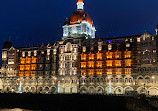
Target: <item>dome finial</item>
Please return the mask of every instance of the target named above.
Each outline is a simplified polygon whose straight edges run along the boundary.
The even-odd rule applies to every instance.
[[[78,0],[77,5],[77,9],[79,10],[83,10],[83,6],[84,6],[83,0]]]

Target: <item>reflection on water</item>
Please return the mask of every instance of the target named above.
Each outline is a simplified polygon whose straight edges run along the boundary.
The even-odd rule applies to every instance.
[[[35,110],[26,110],[26,109],[14,108],[14,109],[0,109],[0,111],[35,111]],[[36,111],[38,111],[36,110]]]

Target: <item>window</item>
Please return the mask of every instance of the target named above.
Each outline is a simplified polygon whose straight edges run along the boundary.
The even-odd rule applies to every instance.
[[[93,75],[94,74],[94,70],[92,69],[90,69],[89,72],[90,75]]]
[[[139,38],[137,38],[137,42],[141,42],[141,39]]]
[[[125,68],[125,74],[131,74],[132,69],[130,68]]]
[[[97,58],[98,60],[102,60],[102,53],[97,52],[99,53],[97,53]]]
[[[89,60],[94,60],[94,54],[90,54],[89,56]]]
[[[112,74],[112,69],[107,69],[107,74]]]
[[[115,66],[117,67],[121,67],[122,65],[121,61],[122,63],[122,60],[115,60]]]
[[[115,52],[115,59],[121,59],[121,53],[122,52],[119,51]]]
[[[101,75],[102,73],[102,69],[97,69],[96,71],[98,75]]]
[[[107,60],[106,62],[106,66],[112,66],[113,65],[113,61],[111,60]]]
[[[7,52],[6,51],[2,53],[2,59],[6,59],[7,57]]]
[[[130,67],[132,62],[132,60],[131,59],[127,59],[126,61],[125,59],[125,65],[126,67]]]
[[[8,64],[9,64],[13,65],[14,63],[14,59],[10,59],[8,60]]]
[[[108,50],[112,50],[112,45],[110,43],[108,46]]]
[[[29,58],[31,55],[31,51],[29,51],[28,54]]]
[[[86,54],[81,54],[81,61],[86,61]]]
[[[94,61],[89,61],[88,64],[89,68],[94,68]]]
[[[127,49],[124,54],[125,56],[125,58],[131,58],[131,51],[127,51]]]
[[[112,59],[113,52],[107,52],[106,55],[107,55],[107,59]]]
[[[86,68],[86,62],[81,62],[81,68]]]
[[[122,69],[120,68],[116,68],[115,71],[116,74],[121,74],[122,73]]]
[[[128,44],[127,42],[126,47],[129,48],[130,46],[129,42]]]
[[[102,61],[97,61],[96,64],[97,62],[97,67],[100,68],[102,68]]]

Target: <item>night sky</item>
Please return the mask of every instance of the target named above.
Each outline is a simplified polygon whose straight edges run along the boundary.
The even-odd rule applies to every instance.
[[[0,0],[0,49],[1,51],[2,45],[5,41],[10,39],[15,45],[17,47],[24,46],[30,46],[39,45],[43,43],[49,43],[55,41],[60,40],[62,33],[62,26],[66,18],[66,17],[70,17],[72,13],[76,10],[76,4],[77,0]],[[142,34],[144,31],[155,34],[155,28],[158,23],[158,0],[84,0],[85,6],[85,10],[90,16],[93,21],[97,31],[96,33],[96,37],[103,37],[103,38],[129,35],[133,35]]]

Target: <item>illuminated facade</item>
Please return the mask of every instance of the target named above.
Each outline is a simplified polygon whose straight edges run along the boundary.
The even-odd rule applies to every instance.
[[[151,95],[158,95],[158,49],[158,37],[157,32],[158,26],[156,29],[156,35],[145,33],[141,35],[121,37],[104,39],[102,38],[95,38],[95,28],[93,22],[90,17],[83,9],[84,4],[82,0],[78,0],[77,7],[77,11],[74,12],[70,18],[65,21],[63,28],[63,35],[62,40],[56,42],[52,44],[42,45],[37,47],[33,47],[15,48],[12,43],[8,41],[4,43],[2,54],[2,62],[0,84],[0,92],[11,92],[22,93],[26,92],[37,93],[71,93],[110,94],[124,94],[130,91],[136,91],[140,94],[144,93]]]

